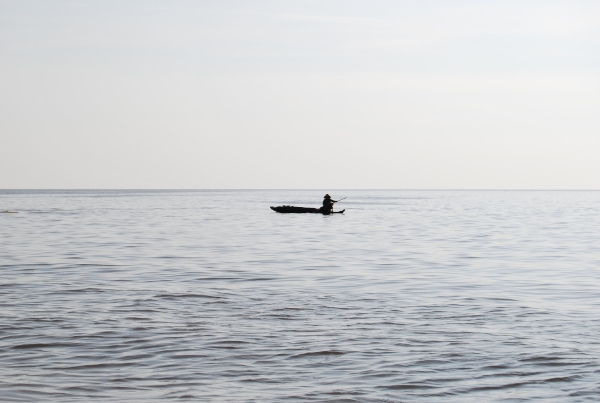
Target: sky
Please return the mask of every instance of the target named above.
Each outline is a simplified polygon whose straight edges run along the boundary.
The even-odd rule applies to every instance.
[[[96,1],[0,0],[0,188],[326,189],[600,189],[600,1],[473,0],[335,0],[238,1],[230,0],[100,0]]]

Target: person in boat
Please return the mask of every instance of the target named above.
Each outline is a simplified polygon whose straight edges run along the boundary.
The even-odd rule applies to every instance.
[[[323,204],[321,208],[321,209],[325,214],[329,214],[333,212],[333,206],[337,201],[331,199],[331,196],[327,193],[324,197]]]

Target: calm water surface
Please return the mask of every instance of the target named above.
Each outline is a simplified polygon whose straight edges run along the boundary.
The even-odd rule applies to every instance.
[[[347,208],[345,215],[280,215],[267,208],[271,205],[319,206],[324,191],[0,191],[0,211],[19,211],[0,214],[0,400],[4,402],[33,401],[68,402],[111,401],[308,402],[600,402],[600,192],[470,191],[336,191],[333,198],[349,196],[338,208]]]

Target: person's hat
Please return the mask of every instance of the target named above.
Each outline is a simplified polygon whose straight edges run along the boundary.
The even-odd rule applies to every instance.
[[[330,198],[330,196],[331,195],[327,194],[326,193],[325,198]]]

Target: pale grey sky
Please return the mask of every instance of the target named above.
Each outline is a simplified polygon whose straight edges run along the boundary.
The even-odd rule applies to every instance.
[[[96,1],[0,0],[0,188],[519,188],[600,189],[600,1],[520,1],[339,0],[270,1],[100,0]]]

